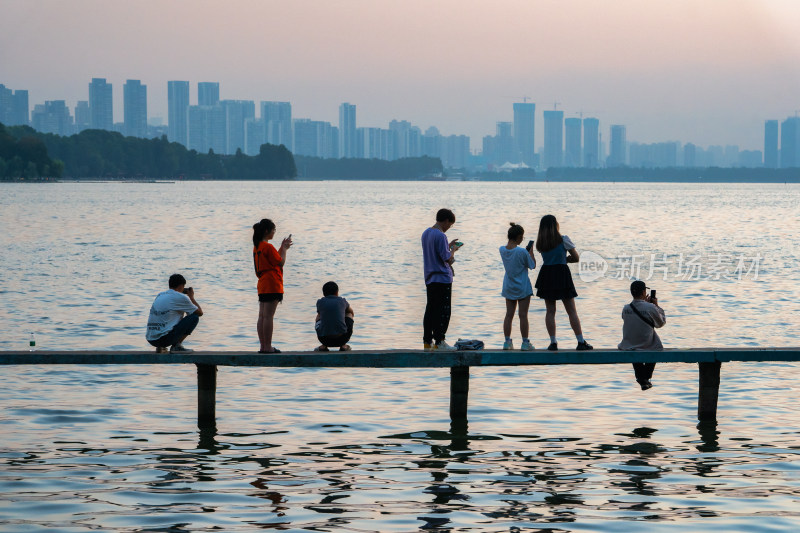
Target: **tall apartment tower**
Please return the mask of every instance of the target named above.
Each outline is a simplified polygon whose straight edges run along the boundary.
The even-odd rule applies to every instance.
[[[779,125],[778,120],[767,120],[765,123],[764,150],[764,167],[769,168],[778,168]]]
[[[29,125],[29,103],[27,90],[18,90],[14,91],[0,83],[0,122],[7,126],[18,125]]]
[[[582,129],[582,120],[579,118],[569,118],[565,120],[565,141],[564,166],[569,167],[580,167],[582,158],[582,147],[581,143]]]
[[[264,138],[266,143],[277,145],[283,145],[292,152],[294,145],[294,138],[292,126],[292,111],[290,102],[266,101],[261,101],[261,119],[264,125],[265,131]]]
[[[356,106],[348,103],[342,103],[339,108],[339,158],[355,158],[358,154],[357,145]]]
[[[76,134],[89,128],[90,126],[91,115],[88,101],[78,101],[75,107],[74,116]]]
[[[608,160],[608,167],[617,167],[626,165],[627,161],[626,152],[627,154],[626,127],[623,125],[612,125],[610,129],[611,142],[610,143],[610,152]]]
[[[597,168],[600,162],[599,151],[599,120],[595,118],[587,118],[583,120],[583,166],[587,168]]]
[[[795,168],[800,167],[800,117],[790,117],[781,123],[781,150],[780,154],[781,168]]]
[[[563,163],[563,111],[554,111],[544,111],[544,161],[543,168],[560,167]]]
[[[188,141],[188,119],[189,97],[189,81],[168,81],[168,137],[171,142],[177,142],[186,146]]]
[[[535,152],[534,137],[535,115],[535,103],[513,103],[513,110],[514,117],[513,126],[513,135],[521,161],[531,168],[535,165]]]
[[[90,128],[95,129],[113,130],[113,109],[112,84],[107,83],[105,78],[92,78],[89,88]]]
[[[127,80],[123,88],[124,98],[124,132],[126,136],[130,136],[143,138],[147,136],[147,86],[140,83],[140,80]]]
[[[213,106],[219,103],[220,99],[219,82],[199,82],[197,87],[198,89],[198,105],[203,106]]]
[[[247,121],[253,119],[255,115],[255,103],[252,101],[236,100],[226,100],[219,102],[225,111],[226,135],[226,146],[225,153],[230,154],[235,154],[238,148],[245,152],[247,148],[246,139],[246,127]]]

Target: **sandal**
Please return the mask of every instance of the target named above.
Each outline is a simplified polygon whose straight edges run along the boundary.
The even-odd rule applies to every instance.
[[[280,353],[282,352],[278,349],[274,347],[273,347],[271,351],[261,350],[258,351],[259,354]]]

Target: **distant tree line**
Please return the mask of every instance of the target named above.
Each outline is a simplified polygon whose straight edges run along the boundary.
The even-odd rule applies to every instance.
[[[63,171],[63,162],[50,158],[47,148],[40,138],[30,135],[15,135],[0,122],[0,180],[21,179],[28,180],[55,177],[59,177]]]
[[[549,168],[545,174],[546,179],[613,181],[614,179],[631,180],[643,179],[657,181],[715,181],[719,182],[734,181],[757,181],[761,180],[780,181],[788,180],[793,181],[800,179],[800,168],[783,168],[779,169],[738,167],[725,168],[719,167],[684,167],[642,168],[622,166],[603,168],[578,168],[569,167]]]
[[[230,179],[279,179],[294,178],[296,174],[294,158],[286,147],[265,144],[260,147],[260,153],[255,156],[244,155],[240,150],[234,155],[221,155],[213,152],[203,153],[188,149],[181,144],[169,141],[164,137],[153,139],[125,137],[118,133],[102,130],[85,130],[79,134],[68,136],[41,133],[26,126],[12,126],[4,129],[17,145],[22,145],[17,151],[28,147],[24,154],[35,152],[39,177],[48,175],[44,166],[48,165],[52,176],[57,177],[87,178],[92,177],[113,178]],[[13,178],[20,175],[5,173]],[[0,151],[0,157],[6,158]]]
[[[356,159],[352,158],[336,159],[327,159],[305,156],[295,156],[296,163],[299,177],[325,179],[390,179],[394,180],[415,179],[441,175],[443,171],[443,166],[440,159],[426,156],[420,157],[403,158],[391,161],[376,159]]]

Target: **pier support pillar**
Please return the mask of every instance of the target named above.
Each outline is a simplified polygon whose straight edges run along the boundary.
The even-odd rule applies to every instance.
[[[457,366],[450,369],[451,378],[450,391],[450,413],[451,421],[466,421],[467,415],[469,384],[469,367],[465,366]]]
[[[698,407],[698,420],[703,421],[715,421],[716,417],[719,391],[721,362],[699,362],[699,384]]]
[[[217,367],[216,365],[197,364],[197,377],[198,391],[197,404],[198,410],[197,419],[199,428],[211,428],[216,426],[216,416],[215,412]]]

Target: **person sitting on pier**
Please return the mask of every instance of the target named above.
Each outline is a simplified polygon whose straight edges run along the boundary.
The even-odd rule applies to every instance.
[[[187,281],[181,274],[173,274],[169,279],[168,283],[169,289],[157,295],[151,307],[147,327],[146,340],[155,347],[158,353],[166,353],[169,346],[169,353],[188,354],[194,351],[183,347],[182,343],[186,337],[192,333],[198,324],[199,317],[203,315],[203,311],[195,299],[193,288],[185,286]]]
[[[663,327],[666,322],[665,312],[658,304],[656,296],[648,296],[645,282],[637,279],[629,287],[634,300],[623,307],[622,313],[623,325],[623,338],[617,348],[621,350],[663,350],[663,345],[655,329]],[[643,391],[652,387],[651,379],[656,363],[633,363],[636,379]]]
[[[354,323],[354,311],[345,298],[339,296],[339,287],[335,282],[329,281],[322,286],[323,297],[317,301],[317,314],[315,320],[315,329],[321,345],[314,351],[328,351],[332,347],[338,347],[340,351],[348,351],[352,348],[347,344],[352,335]]]

